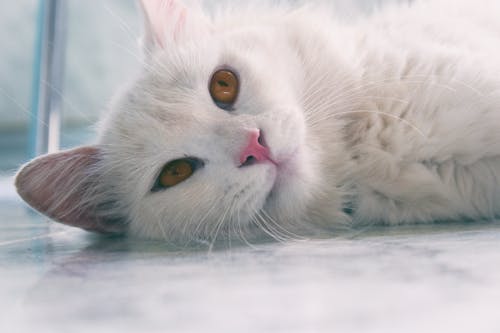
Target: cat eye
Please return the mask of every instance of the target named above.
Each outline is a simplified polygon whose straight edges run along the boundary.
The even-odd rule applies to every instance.
[[[239,81],[237,75],[233,72],[227,69],[223,69],[217,71],[212,75],[209,86],[209,91],[212,98],[216,105],[221,108],[226,110],[230,109],[235,102],[238,96],[239,90]]]
[[[180,159],[174,160],[165,165],[161,171],[151,191],[155,192],[172,187],[186,180],[192,176],[196,170],[203,166],[204,164],[201,160],[194,158],[184,158]]]

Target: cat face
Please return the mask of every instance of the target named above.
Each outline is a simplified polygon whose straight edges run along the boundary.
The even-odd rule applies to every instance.
[[[103,122],[99,142],[94,153],[98,157],[93,170],[95,188],[87,192],[85,203],[101,200],[112,204],[69,205],[87,211],[91,209],[101,210],[99,227],[88,228],[106,232],[106,216],[121,216],[131,234],[145,237],[178,240],[197,238],[215,239],[219,235],[242,235],[255,226],[272,234],[272,223],[289,224],[302,218],[313,184],[317,182],[313,151],[308,141],[301,101],[302,81],[299,61],[278,25],[259,26],[234,24],[229,20],[210,22],[196,10],[191,11],[175,1],[144,1],[143,5],[147,23],[144,41],[145,59],[142,73],[114,103],[111,111]],[[46,214],[66,223],[86,227],[70,221],[57,208],[45,209]],[[27,178],[20,173],[18,187]]]
[[[263,223],[260,219],[291,219],[299,213],[311,167],[307,165],[306,129],[300,102],[300,77],[289,69],[299,66],[285,42],[279,44],[279,31],[272,31],[273,27],[246,27],[230,30],[221,25],[207,28],[210,32],[202,34],[203,38],[172,41],[170,45],[152,50],[145,71],[139,79],[114,107],[114,111],[105,123],[101,142],[106,148],[106,157],[113,161],[123,161],[119,174],[114,179],[121,192],[127,194],[125,201],[130,202],[131,227],[133,234],[188,237],[195,235],[202,237],[213,236],[217,233],[238,232],[253,224]],[[174,186],[155,191],[151,191],[165,165],[184,158],[196,159],[200,164],[188,178]],[[210,93],[211,78],[220,70],[232,71],[238,82],[238,94],[233,104],[227,107],[220,106]]]

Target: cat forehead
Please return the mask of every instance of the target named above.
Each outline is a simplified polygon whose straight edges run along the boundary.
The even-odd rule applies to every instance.
[[[188,129],[201,121],[206,116],[202,111],[201,103],[194,97],[195,91],[188,93],[175,95],[175,94],[158,91],[155,95],[150,92],[146,92],[138,97],[132,98],[132,102],[128,101],[126,105],[121,106],[119,111],[115,113],[112,121],[118,125],[118,129],[123,131],[138,130],[145,130],[152,134],[157,130],[163,133],[168,129],[167,134],[171,133],[175,134],[176,129]],[[132,94],[137,95],[137,91]]]
[[[270,27],[258,27],[250,26],[248,27],[238,27],[231,30],[227,30],[223,28],[201,39],[195,40],[191,40],[187,43],[164,48],[149,59],[146,68],[160,75],[164,78],[177,79],[186,75],[196,74],[201,75],[214,66],[221,63],[239,62],[240,60],[250,58],[257,55],[266,55],[273,56],[273,50],[280,46],[283,39],[276,35],[279,31]]]

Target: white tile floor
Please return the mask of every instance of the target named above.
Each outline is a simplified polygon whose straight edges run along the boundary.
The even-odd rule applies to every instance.
[[[500,223],[434,225],[406,228],[382,228],[363,233],[353,238],[344,237],[297,243],[258,245],[254,248],[243,247],[214,251],[173,249],[157,242],[96,238],[82,231],[47,222],[44,218],[28,213],[16,199],[4,194],[0,207],[0,332],[298,332],[500,332]]]

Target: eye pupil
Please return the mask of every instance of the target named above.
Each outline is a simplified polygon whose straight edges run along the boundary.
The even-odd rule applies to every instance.
[[[173,175],[178,176],[184,176],[190,173],[192,169],[190,165],[186,162],[182,162],[184,163],[178,163],[180,164],[176,165],[174,170],[173,171]]]
[[[221,80],[217,82],[219,83],[218,84],[223,87],[227,87],[230,85],[226,82]]]

